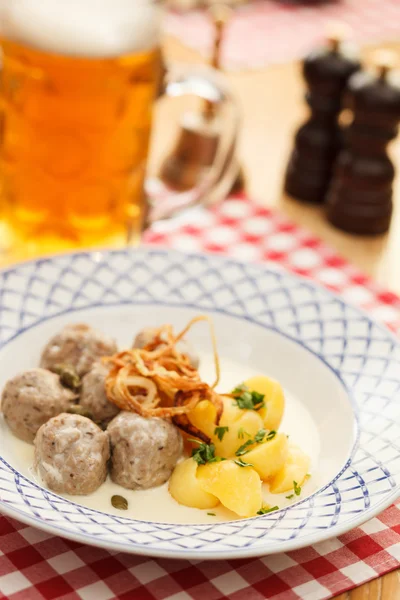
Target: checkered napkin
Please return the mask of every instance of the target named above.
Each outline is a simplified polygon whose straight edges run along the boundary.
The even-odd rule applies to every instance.
[[[255,0],[247,5],[237,9],[227,28],[222,49],[222,63],[224,68],[231,69],[262,68],[269,64],[284,62],[300,58],[315,45],[321,43],[328,24],[333,21],[339,21],[350,26],[353,40],[359,44],[398,40],[400,15],[400,2],[396,0],[342,0],[311,3],[280,0]],[[164,24],[165,31],[206,55],[211,51],[213,32],[210,20],[203,12],[195,11],[186,14],[172,13],[167,14]]]
[[[340,537],[300,550],[264,558],[222,561],[183,561],[140,557],[98,549],[52,536],[8,518],[0,517],[0,597],[12,600],[108,600],[114,598],[125,600],[262,600],[269,598],[276,600],[318,600],[332,597],[400,566],[400,502],[364,525]],[[348,300],[365,308],[371,316],[383,321],[395,330],[400,331],[400,299],[392,293],[384,291],[317,239],[279,215],[240,197],[235,197],[209,212],[198,207],[171,221],[156,224],[145,236],[145,242],[190,251],[205,251],[226,254],[244,260],[267,260],[276,262],[292,271],[322,283]]]

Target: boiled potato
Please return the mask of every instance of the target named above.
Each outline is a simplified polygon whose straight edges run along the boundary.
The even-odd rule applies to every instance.
[[[263,421],[257,411],[239,409],[231,398],[223,398],[224,410],[221,417],[219,426],[226,426],[230,429],[224,433],[223,440],[219,440],[216,435],[212,437],[216,450],[216,455],[228,458],[233,457],[237,449],[250,438],[253,438],[258,431],[263,428]]]
[[[189,458],[176,466],[169,480],[169,490],[172,497],[178,502],[183,505],[195,508],[204,509],[214,508],[219,502],[217,497],[205,491],[196,476],[198,466],[195,460]]]
[[[261,478],[261,479],[265,481],[274,476],[283,468],[287,459],[289,452],[289,446],[287,437],[284,433],[279,433],[271,440],[259,444],[243,456],[243,458],[246,462],[251,463]]]
[[[255,391],[265,396],[264,401],[266,406],[257,411],[263,420],[264,426],[267,430],[278,430],[282,420],[285,406],[285,400],[282,387],[279,382],[271,378],[264,376],[256,376],[244,382],[250,391]]]
[[[308,472],[310,464],[310,458],[299,448],[293,445],[289,445],[288,457],[284,466],[270,481],[270,491],[273,493],[282,493],[294,489],[294,480],[300,487],[303,483]]]
[[[197,478],[201,487],[204,491],[217,497],[225,507],[242,517],[250,517],[255,515],[260,508],[262,503],[262,496],[261,489],[262,483],[260,478],[256,471],[251,467],[241,467],[229,459],[221,462],[209,463],[203,466],[199,466],[197,470]]]
[[[194,409],[192,409],[188,415],[190,422],[198,429],[204,433],[211,438],[213,437],[216,424],[215,425],[217,411],[215,406],[208,400],[204,400],[199,402]]]
[[[222,397],[223,407],[223,412],[221,418],[221,425],[229,425],[234,423],[243,417],[244,411],[238,407],[236,402],[234,398],[224,396]]]
[[[228,458],[233,457],[237,449],[248,439],[253,437],[258,431],[264,427],[263,421],[257,411],[239,409],[232,398],[222,397],[224,407],[219,426],[229,428],[224,433],[222,440],[214,433],[216,428],[215,420],[216,418],[216,410],[213,404],[209,400],[202,401],[189,413],[188,418],[194,426],[208,435],[215,446],[215,452],[217,456]],[[246,433],[239,437],[239,430],[241,429]]]

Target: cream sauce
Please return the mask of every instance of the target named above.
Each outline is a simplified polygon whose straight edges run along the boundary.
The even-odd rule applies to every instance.
[[[156,521],[164,523],[188,523],[193,524],[223,522],[238,519],[237,515],[221,506],[208,510],[193,509],[178,504],[168,493],[168,483],[160,487],[142,491],[132,491],[115,484],[109,479],[95,492],[87,496],[63,496],[76,503],[105,513],[147,521]],[[263,497],[265,503],[282,508],[308,496],[323,484],[323,474],[318,471],[320,444],[318,429],[311,415],[299,399],[286,392],[286,405],[284,418],[280,430],[290,436],[290,441],[300,446],[311,458],[310,472],[312,476],[303,486],[301,496],[291,500],[286,498],[291,492],[280,494],[270,494],[268,484],[263,484]],[[33,446],[14,437],[0,416],[0,432],[3,443],[3,456],[15,469],[28,478],[42,485],[33,469]],[[218,389],[222,392],[228,391],[241,382],[260,373],[248,366],[235,361],[221,359],[221,382]],[[201,375],[207,381],[212,381],[214,376],[213,360],[211,355],[201,355]],[[113,494],[121,495],[128,500],[128,510],[124,511],[113,508],[110,499]]]

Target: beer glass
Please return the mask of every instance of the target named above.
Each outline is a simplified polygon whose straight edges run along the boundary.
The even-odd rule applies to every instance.
[[[226,193],[236,174],[233,146],[236,138],[237,116],[234,108],[213,164],[195,190],[184,194],[176,194],[164,187],[153,178],[148,186],[154,197],[149,207],[144,185],[154,102],[160,86],[161,68],[159,37],[160,4],[153,0],[6,0],[0,0],[0,42],[3,56],[1,77],[0,196],[0,215],[5,225],[10,246],[24,257],[72,248],[111,245],[124,236],[130,243],[139,241],[144,221],[167,217],[189,204],[214,200]],[[173,96],[191,94],[220,105],[232,105],[232,99],[215,73],[198,71],[179,74],[166,85],[166,94]]]

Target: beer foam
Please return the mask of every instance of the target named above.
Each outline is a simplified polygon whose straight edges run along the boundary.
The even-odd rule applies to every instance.
[[[156,46],[158,42],[160,7],[154,0],[0,0],[0,35],[47,52],[86,57],[109,57],[147,50]]]

